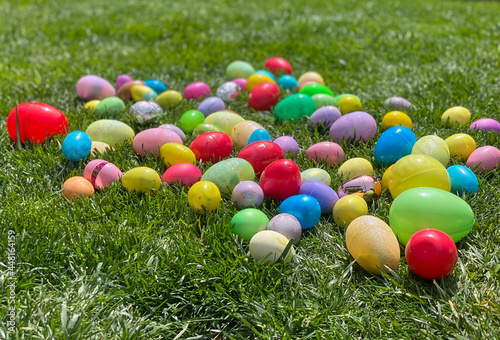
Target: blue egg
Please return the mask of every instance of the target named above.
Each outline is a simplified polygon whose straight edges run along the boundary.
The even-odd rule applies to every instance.
[[[279,213],[287,213],[292,215],[297,218],[301,225],[301,229],[308,229],[315,225],[319,220],[321,216],[321,207],[318,201],[314,197],[307,195],[294,195],[284,200],[279,207]]]
[[[475,174],[468,168],[464,166],[460,165],[453,165],[447,169],[451,182],[451,192],[456,194],[460,194],[464,191],[467,193],[475,193],[479,190],[479,185],[478,180]]]
[[[272,141],[270,134],[264,129],[256,129],[256,130],[252,132],[247,141],[246,145],[248,145],[254,142],[259,141]]]
[[[68,160],[73,161],[78,161],[83,159],[89,155],[91,150],[92,141],[88,134],[82,131],[73,131],[65,137],[62,147],[62,151],[64,155]]]
[[[270,72],[266,70],[258,70],[254,72],[256,73],[268,75],[273,81],[276,81],[276,79],[274,75]]]
[[[323,182],[315,180],[308,180],[303,183],[300,187],[299,192],[300,195],[308,195],[316,199],[320,205],[321,209],[321,215],[327,215],[332,214],[333,207],[339,199],[339,197],[335,191],[329,186]]]
[[[145,85],[149,87],[155,91],[158,95],[161,93],[165,92],[167,90],[166,85],[162,82],[158,80],[155,79],[145,80]]]
[[[214,97],[209,97],[203,100],[199,105],[197,109],[198,111],[202,112],[205,117],[206,117],[212,113],[226,109],[225,108],[225,104],[223,100],[221,98],[213,96]]]
[[[374,156],[377,163],[382,166],[386,166],[396,162],[403,157],[411,154],[413,147],[417,140],[417,139],[413,131],[403,126],[395,126],[386,130],[379,138],[375,146]]]
[[[289,75],[283,75],[278,79],[277,84],[277,85],[285,90],[289,90],[291,91],[299,88],[297,87],[299,86],[297,81],[293,76]]]

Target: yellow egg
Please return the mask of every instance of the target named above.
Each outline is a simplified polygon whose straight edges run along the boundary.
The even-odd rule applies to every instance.
[[[278,232],[270,230],[264,230],[256,233],[250,240],[249,245],[250,254],[252,258],[259,262],[267,262],[273,265],[282,255],[289,242],[287,238]],[[294,248],[292,244],[285,257],[284,262],[287,263],[294,257],[295,253]]]
[[[205,215],[207,211],[210,212],[216,210],[221,200],[221,195],[219,190],[217,186],[213,183],[209,181],[200,181],[192,185],[188,192],[188,203],[192,209],[196,212],[201,215]]]
[[[387,273],[391,270],[395,271],[398,267],[400,258],[400,251],[399,244],[395,235],[391,228],[382,220],[373,216],[361,216],[352,221],[347,228],[345,236],[347,248],[349,252],[360,266],[371,273],[379,275],[383,272]]]
[[[341,112],[344,115],[351,112],[360,111],[362,108],[362,104],[359,99],[353,96],[346,96],[341,98],[338,102],[337,106]]]
[[[272,78],[265,74],[259,73],[254,73],[254,74],[250,76],[247,80],[246,90],[250,92],[252,91],[254,87],[262,83],[267,82],[275,83],[275,82]]]
[[[352,178],[363,175],[368,175],[373,176],[373,167],[371,163],[367,160],[362,158],[352,158],[343,163],[338,170],[338,174],[343,177],[344,182]]]
[[[391,127],[396,126],[403,126],[412,129],[413,126],[411,118],[405,113],[400,111],[391,111],[384,115],[382,119],[382,128],[385,130]]]
[[[156,171],[148,167],[137,167],[128,171],[123,175],[122,179],[122,183],[125,188],[129,191],[135,191],[147,193],[151,194],[160,189],[161,185],[161,179]]]
[[[307,81],[311,81],[316,82],[322,85],[326,85],[325,84],[323,77],[318,73],[313,71],[309,71],[301,75],[298,80],[298,84],[300,85],[305,82]]]
[[[463,133],[458,133],[460,134],[455,134],[445,139],[446,144],[448,145],[451,157],[457,157],[465,160],[469,157],[472,152],[476,150],[476,143],[474,139],[470,135]]]
[[[238,114],[230,111],[219,111],[211,114],[206,117],[204,121],[205,124],[211,124],[217,126],[224,132],[230,136],[232,130],[236,124],[245,120],[245,119]]]
[[[331,179],[330,174],[326,171],[320,168],[309,168],[311,169],[304,170],[301,174],[301,184],[309,180],[315,180],[320,181],[328,185],[329,187],[331,184]]]
[[[111,149],[110,148],[109,144],[102,142],[96,141],[92,141],[91,146],[91,152],[92,156],[94,156],[98,153],[99,153],[103,154],[107,149]]]
[[[184,145],[172,142],[171,143],[167,143],[163,145],[160,149],[160,157],[163,159],[165,166],[169,167],[176,164],[183,163],[187,163],[196,164],[196,157],[192,150],[188,147]]]
[[[100,100],[91,100],[84,105],[84,109],[87,109],[91,111],[92,112],[94,112],[96,107],[100,102]]]
[[[347,226],[355,219],[360,216],[367,215],[368,213],[368,206],[365,200],[361,197],[357,195],[348,195],[339,199],[334,206],[332,213],[335,223],[342,227]]]
[[[245,147],[249,137],[255,130],[260,129],[264,129],[260,124],[254,121],[249,120],[245,120],[236,124],[233,128],[231,132],[231,137],[233,141],[234,145],[236,149],[241,149]]]
[[[157,99],[157,95],[156,92],[149,87],[144,85],[133,85],[131,89],[131,95],[134,101],[138,101],[145,100],[143,101],[153,100]]]
[[[449,161],[450,157],[450,153],[449,148],[447,144],[444,140],[439,137],[435,135],[428,135],[424,136],[417,140],[412,149],[412,154],[422,154],[430,156],[438,160],[442,164],[446,167]]]
[[[179,105],[181,102],[183,98],[181,94],[177,91],[171,90],[169,90],[162,93],[156,98],[155,102],[163,108],[163,109],[168,108],[173,108]]]
[[[62,194],[65,198],[70,199],[81,197],[86,197],[90,196],[94,194],[94,188],[90,181],[89,181],[83,177],[79,176],[71,177],[64,182],[62,188]]]
[[[385,170],[385,171],[382,178],[382,184],[384,188],[389,189],[390,178],[392,169],[394,165],[394,164]]]
[[[441,119],[442,122],[445,123],[450,127],[457,123],[461,126],[469,123],[471,119],[471,114],[469,110],[464,107],[456,106],[458,107],[453,107],[447,110],[442,114]]]

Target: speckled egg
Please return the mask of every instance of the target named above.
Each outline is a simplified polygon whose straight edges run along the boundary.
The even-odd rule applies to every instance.
[[[163,112],[162,108],[154,102],[150,101],[140,101],[133,104],[130,108],[130,114],[139,122],[143,122],[152,119],[152,118],[161,116]]]
[[[324,183],[329,186],[331,185],[331,179],[330,174],[326,171],[320,168],[309,168],[311,169],[304,170],[301,174],[301,184],[302,184],[307,181],[311,180],[315,180],[320,181]]]
[[[449,162],[450,157],[450,153],[449,148],[447,144],[444,140],[439,137],[435,135],[427,135],[417,140],[412,149],[412,154],[422,154],[430,156],[438,160],[442,164],[446,167]]]
[[[300,223],[296,217],[290,214],[282,213],[275,216],[270,220],[266,230],[272,230],[284,235],[287,239],[292,240],[294,244],[298,244],[301,238],[302,230]]]
[[[252,181],[242,181],[235,186],[232,192],[232,201],[238,209],[251,208],[255,208],[259,207],[262,203],[264,198],[264,194],[262,188],[256,182]]]

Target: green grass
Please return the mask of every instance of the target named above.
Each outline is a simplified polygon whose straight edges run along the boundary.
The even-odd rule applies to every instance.
[[[129,193],[118,183],[89,199],[68,201],[61,197],[61,185],[69,176],[82,174],[86,162],[69,163],[59,150],[64,137],[58,137],[42,146],[16,147],[6,133],[5,118],[18,102],[41,101],[61,109],[68,117],[71,130],[84,129],[95,119],[76,97],[75,84],[85,74],[97,74],[112,81],[123,72],[137,79],[159,78],[171,89],[181,90],[190,82],[203,79],[215,90],[225,79],[225,68],[232,60],[243,59],[260,69],[266,58],[277,55],[289,59],[297,76],[312,69],[321,73],[334,93],[354,93],[362,97],[364,108],[380,122],[385,110],[381,105],[388,96],[399,95],[407,98],[419,108],[411,113],[417,137],[435,133],[444,138],[458,132],[467,132],[467,127],[444,128],[439,119],[443,111],[459,104],[471,109],[473,120],[485,117],[500,118],[499,79],[500,4],[495,2],[441,1],[290,1],[280,5],[272,1],[204,1],[88,1],[1,1],[0,5],[0,232],[16,231],[16,287],[17,332],[7,334],[6,319],[0,317],[0,337],[33,339],[48,338],[95,339],[107,338],[224,339],[257,338],[281,339],[334,338],[425,338],[492,339],[500,336],[500,213],[500,179],[498,173],[480,177],[480,192],[464,197],[475,213],[476,222],[470,234],[458,243],[459,262],[451,277],[431,283],[412,275],[403,257],[398,272],[376,278],[356,265],[346,248],[344,230],[325,217],[300,241],[296,264],[268,266],[256,263],[247,256],[248,245],[233,238],[228,225],[237,210],[226,198],[217,212],[199,218],[187,205],[187,190],[164,187],[154,196]],[[248,111],[244,98],[226,105],[246,118],[258,121],[275,137],[291,133],[298,141],[302,152],[296,159],[302,171],[315,165],[304,158],[305,149],[313,143],[330,139],[327,134],[307,129],[304,122],[275,124],[271,114]],[[104,156],[125,171],[140,164],[164,172],[161,160],[136,155],[131,145],[122,145]],[[134,127],[136,132],[161,123],[174,123],[183,112],[198,106],[198,101],[186,102],[157,121]],[[373,161],[374,140],[365,144],[343,145],[347,158],[364,157]],[[386,191],[369,212],[387,221],[391,198]],[[471,131],[478,145],[500,145],[499,134]],[[263,209],[270,218],[278,211],[278,204],[267,201]],[[329,168],[335,189],[341,184],[335,168]],[[0,315],[7,315],[7,299],[2,293]],[[0,286],[6,292],[7,279],[1,275]],[[0,251],[7,247],[7,236],[2,236]],[[380,179],[384,169],[375,167],[376,174]]]

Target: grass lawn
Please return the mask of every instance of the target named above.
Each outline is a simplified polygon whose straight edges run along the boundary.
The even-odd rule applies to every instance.
[[[7,134],[5,119],[15,104],[36,100],[55,106],[68,115],[70,131],[84,129],[97,118],[85,110],[75,91],[76,81],[85,74],[95,74],[112,81],[123,72],[137,79],[160,79],[171,89],[182,91],[191,81],[206,81],[214,91],[225,79],[225,67],[233,60],[247,60],[258,70],[270,56],[282,56],[291,62],[296,77],[307,71],[318,71],[335,94],[354,93],[361,97],[365,111],[373,115],[379,124],[386,111],[381,103],[394,94],[405,97],[419,109],[411,113],[417,137],[435,133],[443,138],[468,130],[468,126],[446,128],[439,118],[448,107],[461,105],[471,110],[474,120],[486,117],[500,119],[500,2],[461,1],[285,1],[173,1],[57,1],[0,1],[0,223],[1,277],[0,338],[141,339],[225,339],[426,338],[491,339],[500,337],[500,174],[479,177],[479,193],[463,196],[475,213],[476,222],[470,234],[458,243],[459,263],[448,279],[427,282],[413,275],[402,257],[397,273],[374,277],[355,264],[345,245],[345,230],[326,217],[301,239],[295,265],[261,265],[248,257],[248,244],[234,239],[228,225],[237,210],[226,197],[217,212],[204,217],[196,216],[188,206],[186,189],[164,187],[154,196],[127,192],[118,182],[89,199],[68,201],[61,197],[61,184],[72,175],[82,175],[86,162],[67,162],[60,150],[63,137],[58,137],[42,146],[16,147]],[[294,159],[302,170],[318,166],[305,158],[305,150],[314,143],[331,139],[328,134],[306,128],[305,121],[277,124],[269,112],[250,112],[243,97],[226,105],[246,118],[260,122],[275,137],[286,134],[296,137],[302,152]],[[9,230],[16,232],[16,333],[8,333],[7,312],[6,250]],[[130,144],[123,144],[104,156],[124,171],[137,166],[148,166],[163,174],[165,168],[160,159],[138,156]],[[199,101],[186,102],[157,121],[142,125],[133,124],[135,132],[165,123],[174,123],[183,112],[197,107]],[[343,147],[347,158],[363,157],[373,162],[375,140]],[[387,190],[369,212],[387,221],[392,199]],[[489,145],[500,147],[500,134],[471,131],[478,146]],[[267,200],[262,209],[270,218],[278,212],[278,204]],[[336,168],[321,167],[330,171],[334,190],[342,184]],[[380,179],[385,169],[375,166],[375,175]],[[449,165],[465,163],[453,158]]]

